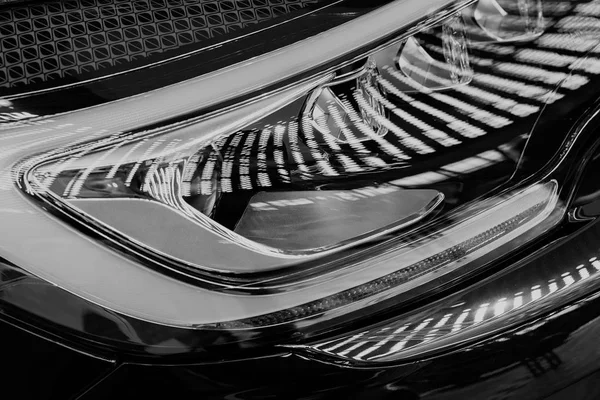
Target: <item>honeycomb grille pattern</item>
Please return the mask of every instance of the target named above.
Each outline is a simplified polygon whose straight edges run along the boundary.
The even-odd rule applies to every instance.
[[[79,0],[21,4],[0,8],[0,87],[15,87],[98,70],[120,64],[141,59],[153,54],[166,51],[231,32],[299,9],[317,0],[229,0],[223,1],[185,0]]]

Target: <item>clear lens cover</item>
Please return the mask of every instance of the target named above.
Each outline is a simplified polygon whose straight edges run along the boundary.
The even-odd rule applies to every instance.
[[[480,0],[471,12],[474,20],[481,29],[491,40],[501,42],[534,40],[542,34],[547,22],[544,18],[543,7],[543,3],[548,3],[541,0],[520,0],[514,1]]]
[[[519,146],[520,132],[510,126],[528,122],[546,100],[553,101],[563,96],[541,88],[545,97],[516,99],[502,86],[491,87],[473,61],[469,47],[465,11],[446,18],[443,23],[406,38],[307,83],[208,119],[166,129],[115,135],[67,151],[39,157],[23,180],[29,191],[47,196],[148,252],[200,270],[240,273],[264,272],[308,262],[402,230],[415,229],[417,223],[468,201],[457,198],[456,185],[463,185],[460,174],[490,167],[507,159],[497,146]],[[437,175],[437,182],[410,181],[413,171],[424,170],[433,178],[436,164],[448,172]],[[484,152],[473,152],[495,131],[503,130],[503,140]],[[578,75],[568,78],[584,85],[586,78]],[[475,17],[488,5],[479,3],[475,7]],[[466,161],[463,154],[472,153],[477,158]],[[516,19],[529,18],[528,12]]]

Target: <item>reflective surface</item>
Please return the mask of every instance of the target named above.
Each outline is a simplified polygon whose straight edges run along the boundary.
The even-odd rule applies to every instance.
[[[15,327],[5,321],[3,317],[0,321],[0,333],[2,340],[0,346],[4,366],[3,377],[6,386],[4,396],[11,396],[7,393],[17,393],[21,398],[52,399],[60,400],[71,398],[75,398],[108,374],[115,366],[114,362],[86,355],[62,346]]]
[[[514,171],[514,162],[500,151],[520,151],[543,106],[556,107],[557,112],[541,122],[548,124],[574,107],[566,98],[591,82],[588,76],[543,70],[543,85],[532,83],[533,97],[510,89],[531,76],[529,68],[505,59],[492,65],[486,41],[473,37],[467,40],[469,13],[439,16],[440,22],[374,51],[327,75],[319,75],[307,82],[219,114],[164,127],[106,136],[99,140],[52,150],[49,154],[27,160],[21,169],[23,190],[47,202],[85,226],[112,240],[121,252],[134,253],[161,268],[198,276],[206,283],[245,290],[249,283],[260,289],[292,290],[272,282],[271,276],[249,279],[241,274],[262,273],[294,267],[294,279],[314,279],[320,264],[335,272],[345,291],[327,275],[318,282],[327,282],[316,297],[305,283],[305,291],[279,303],[287,314],[302,309],[297,318],[313,316],[304,312],[316,303],[315,314],[336,309],[404,284],[408,289],[441,275],[477,259],[484,251],[478,248],[484,243],[488,252],[528,231],[557,208],[557,189],[548,190],[546,200],[536,197],[513,204],[510,212],[492,200],[466,205],[506,182]],[[288,224],[286,217],[267,219],[273,230],[261,228],[263,217],[249,211],[258,203],[264,212],[273,213],[273,206],[285,204],[300,221],[311,221],[305,204],[309,192],[337,190],[356,206],[349,214],[373,222],[361,232],[339,218],[335,235],[322,235],[329,227],[326,219],[315,219],[312,225]],[[403,261],[398,269],[391,260],[368,271],[364,242],[387,241],[393,232],[398,238],[415,228],[424,229],[411,235],[394,257]],[[430,190],[439,195],[394,214],[367,195],[362,208],[357,205],[371,188],[380,191],[393,186],[401,188],[395,202],[410,204],[411,189]],[[416,223],[430,215],[444,196],[443,218]],[[336,266],[332,254],[341,252],[359,261]],[[303,243],[284,233],[277,240],[272,237],[285,229],[314,240]],[[485,218],[471,219],[465,209],[483,210],[491,208]],[[269,313],[257,307],[238,327]],[[473,235],[466,246],[457,239],[469,229]],[[559,18],[569,10],[549,9],[545,14]],[[477,172],[493,177],[482,183],[471,175]],[[520,196],[514,188],[510,195],[498,195],[498,199]],[[273,196],[270,202],[252,200],[257,197]],[[509,226],[511,235],[494,233]],[[278,199],[287,192],[298,199]],[[327,213],[324,203],[318,203],[319,213]],[[538,214],[531,212],[539,201],[542,206]],[[545,25],[545,33],[552,34],[552,25]]]
[[[528,0],[508,1],[485,0],[479,1],[473,12],[473,17],[476,22],[486,33],[493,41],[505,42],[510,41],[524,41],[533,40],[543,33],[546,23],[544,19],[543,0]],[[515,7],[519,11],[515,14]],[[507,11],[504,7],[508,7]]]
[[[330,35],[318,35],[275,54],[242,64],[252,81],[236,72],[242,65],[133,98],[74,113],[33,121],[8,122],[3,130],[9,148],[2,168],[15,165],[23,190],[46,203],[26,204],[16,188],[6,185],[4,204],[15,204],[5,220],[17,228],[1,239],[8,259],[55,284],[114,311],[140,319],[183,328],[236,329],[255,322],[261,326],[298,321],[301,326],[355,312],[365,305],[388,301],[392,296],[407,295],[406,301],[469,274],[542,234],[561,218],[572,187],[564,176],[574,147],[586,146],[575,136],[563,143],[575,117],[594,100],[596,58],[585,50],[571,50],[572,44],[590,40],[580,26],[567,23],[580,9],[559,2],[543,3],[544,33],[534,40],[494,43],[480,39],[487,34],[469,20],[468,3],[460,2],[433,13],[419,26],[409,25],[423,18],[423,3],[413,4],[404,19],[409,29],[399,31],[399,16],[389,11],[409,7],[400,1],[349,22],[370,27],[371,31],[334,29]],[[288,228],[312,239],[298,248],[272,240],[273,232],[262,228],[259,215],[246,213],[250,203],[265,208],[290,207],[293,215],[310,217],[303,194],[317,191],[339,194],[359,219],[368,216],[374,224],[363,230],[350,229],[342,220],[334,236],[318,238],[328,224],[315,223],[304,232],[295,225]],[[207,108],[239,90],[247,94],[275,74],[280,81],[294,72],[313,73],[308,61],[322,57],[338,65],[299,81],[215,112]],[[536,139],[559,145],[534,148],[538,160],[548,162],[561,149],[552,171],[528,181],[510,180],[516,170],[528,178],[540,168],[525,168],[529,143]],[[573,57],[571,64],[534,66],[528,57],[549,57],[556,52],[547,48],[547,38],[571,38],[574,31],[583,33],[571,42],[559,42],[560,49]],[[406,209],[396,208],[388,219],[389,209],[373,206],[380,197],[369,195],[392,186]],[[407,198],[415,191],[440,194],[411,205]],[[48,242],[57,244],[36,252],[26,250]],[[253,196],[268,196],[268,201],[252,201]],[[276,198],[293,191],[293,200]],[[382,43],[364,44],[383,35]],[[37,233],[24,228],[35,222]],[[444,203],[430,205],[443,194]],[[334,43],[337,35],[349,41]],[[15,107],[10,98],[3,106]],[[315,52],[297,52],[312,47]],[[480,29],[476,38],[470,30]],[[72,226],[58,224],[59,218]]]
[[[408,319],[391,325],[384,325],[378,330],[363,331],[351,336],[313,346],[311,348],[334,356],[361,361],[388,361],[401,356],[408,357],[412,354],[408,351],[411,347],[459,333],[463,329],[470,329],[495,319],[497,327],[515,320],[517,314],[527,314],[529,309],[542,306],[534,303],[544,303],[546,307],[565,295],[561,291],[576,293],[582,291],[581,287],[585,287],[586,280],[593,281],[599,279],[596,275],[600,270],[598,255],[594,254],[590,258],[570,268],[563,266],[564,270],[556,270],[547,266],[552,265],[546,257],[535,262],[536,267],[530,266],[530,270],[519,273],[519,286],[515,285],[510,286],[496,279],[480,287],[480,291],[474,304],[469,296],[459,296],[446,300],[438,306],[433,306],[417,316],[415,320]],[[594,242],[596,237],[592,236],[585,241]],[[485,292],[489,297],[481,296]],[[509,286],[511,291],[505,291]]]
[[[599,234],[596,179],[599,118],[597,36],[598,2],[480,1],[465,9],[445,8],[424,18],[424,3],[406,0],[351,21],[372,30],[338,30],[300,42],[286,50],[179,84],[117,102],[91,101],[99,107],[40,118],[20,107],[26,99],[2,98],[0,204],[0,217],[10,231],[0,230],[0,251],[7,260],[1,265],[0,300],[2,318],[73,350],[123,362],[115,372],[86,393],[87,398],[149,395],[168,387],[175,395],[220,398],[450,398],[545,397],[597,370]],[[413,14],[399,16],[388,12],[409,4]]]
[[[399,365],[370,369],[353,368],[349,365],[341,366],[320,361],[318,355],[297,354],[263,358],[245,362],[206,366],[194,365],[165,367],[124,365],[106,383],[89,393],[89,399],[102,398],[112,393],[140,393],[138,387],[131,382],[143,382],[146,394],[165,387],[173,387],[177,395],[201,394],[209,398],[221,398],[227,396],[243,399],[256,399],[270,396],[319,399],[324,398],[377,399],[405,398],[414,399],[486,399],[499,397],[508,399],[543,398],[552,395],[559,400],[570,394],[578,398],[594,387],[593,373],[599,368],[596,340],[600,327],[598,295],[587,291],[591,286],[573,291],[564,298],[569,305],[551,311],[530,321],[521,319],[519,326],[509,331],[503,331],[492,337],[427,359]],[[598,253],[598,224],[561,245],[548,248],[542,257],[520,264],[522,274],[515,268],[512,284],[505,280],[504,288],[518,290],[519,279],[567,269],[580,263],[587,263],[590,256]],[[597,288],[597,280],[588,282]]]
[[[588,295],[598,283],[593,276],[584,279],[586,285],[562,287],[564,306],[548,308],[548,313],[531,321],[519,319],[519,326],[507,332],[500,332],[494,337],[444,353],[420,362],[368,370],[336,366],[333,362],[323,363],[319,355],[298,354],[263,357],[245,362],[208,365],[182,365],[158,366],[126,364],[85,394],[84,399],[105,398],[110,395],[149,395],[167,389],[174,395],[201,395],[206,398],[221,398],[234,395],[238,398],[251,399],[272,396],[303,398],[389,398],[401,395],[420,399],[487,398],[501,394],[507,398],[543,397],[560,391],[598,368],[595,342],[600,324],[597,295]],[[540,278],[582,264],[590,271],[589,260],[598,253],[598,223],[579,233],[568,228],[548,241],[566,238],[547,248],[541,243],[541,257],[535,255],[488,283],[489,288],[500,279],[505,282],[486,295],[500,294],[504,290],[516,291],[525,286],[522,282],[533,277]],[[91,314],[85,328],[102,327],[105,334],[110,331],[107,324]],[[4,338],[10,337],[14,344],[22,344],[25,337],[12,330]],[[23,285],[2,285],[3,292],[12,292]],[[66,387],[71,388],[82,381],[72,375]],[[29,379],[40,379],[42,372],[33,374],[29,368]],[[51,397],[51,392],[45,390],[39,398]],[[150,332],[138,331],[141,336],[150,337]],[[23,359],[23,345],[19,351],[19,359]]]

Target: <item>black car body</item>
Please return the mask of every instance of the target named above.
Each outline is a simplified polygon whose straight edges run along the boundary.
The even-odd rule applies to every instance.
[[[0,330],[3,340],[4,380],[10,392],[26,398],[81,399],[169,396],[226,399],[464,399],[599,398],[600,388],[597,336],[600,329],[599,161],[600,1],[484,0],[313,1],[291,0],[120,0],[24,1],[0,0]]]

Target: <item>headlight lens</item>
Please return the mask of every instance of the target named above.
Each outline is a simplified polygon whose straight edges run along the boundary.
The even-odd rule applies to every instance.
[[[464,16],[455,14],[440,24],[364,57],[332,73],[318,76],[305,84],[200,121],[190,121],[181,126],[117,135],[36,158],[35,164],[23,174],[24,189],[67,208],[151,254],[157,254],[196,270],[242,273],[263,272],[309,262],[403,229],[414,228],[417,222],[436,212],[446,195],[431,182],[404,183],[397,177],[413,175],[412,170],[439,163],[438,159],[478,141],[495,130],[505,128],[537,112],[541,105],[523,104],[499,97],[491,111],[483,100],[489,92],[469,87],[473,78]],[[446,166],[452,172],[484,168],[505,158],[492,149],[473,162]],[[438,113],[442,120],[421,118],[424,110]],[[431,126],[449,120],[447,126]]]
[[[552,52],[572,45],[563,38],[571,33],[568,17],[579,5],[562,2],[481,0],[477,2],[450,2],[411,30],[403,29],[383,45],[366,43],[359,54],[340,57],[334,65],[301,77],[289,84],[219,111],[170,123],[89,134],[80,125],[86,141],[46,145],[36,155],[23,157],[13,170],[20,189],[64,221],[106,243],[86,243],[86,253],[121,264],[138,288],[151,287],[160,299],[175,294],[182,307],[158,306],[158,298],[130,301],[126,293],[84,280],[85,289],[65,271],[58,277],[49,265],[44,277],[76,293],[122,313],[161,324],[208,329],[246,330],[293,323],[296,330],[367,307],[381,307],[394,297],[407,301],[434,288],[462,280],[488,263],[538,237],[560,221],[564,213],[564,183],[555,167],[527,172],[526,179],[511,181],[531,130],[548,127],[589,99],[584,96],[599,70],[597,58],[581,59],[592,46],[590,37],[573,38],[585,49],[559,58]],[[7,125],[8,134],[27,136],[29,127]],[[32,257],[19,255],[25,266],[37,263]],[[135,257],[135,262],[124,262],[122,256]],[[389,9],[396,11],[403,6],[393,3]],[[550,149],[543,154],[549,159],[555,153]]]

